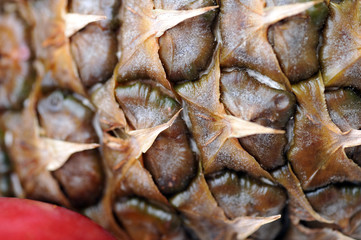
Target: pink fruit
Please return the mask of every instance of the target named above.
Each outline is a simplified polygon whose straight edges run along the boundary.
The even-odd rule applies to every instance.
[[[70,240],[115,240],[115,238],[101,227],[86,217],[81,215],[80,214],[58,206],[41,202],[26,199],[6,198],[0,198],[0,233],[1,239],[22,240],[65,240],[63,239]]]

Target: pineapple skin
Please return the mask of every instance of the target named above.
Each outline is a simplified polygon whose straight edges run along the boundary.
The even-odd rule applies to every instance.
[[[0,2],[0,196],[27,198],[54,203],[83,213],[111,232],[118,239],[292,239],[361,239],[361,170],[360,166],[361,124],[360,66],[361,4],[359,0],[328,1],[268,0],[111,0],[107,1],[67,0],[5,0]],[[105,15],[106,19],[86,24],[69,37],[65,33],[67,27],[74,23],[66,22],[68,14]]]

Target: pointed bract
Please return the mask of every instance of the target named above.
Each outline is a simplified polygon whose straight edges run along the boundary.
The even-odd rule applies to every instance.
[[[278,170],[273,172],[272,175],[287,191],[289,196],[290,201],[291,217],[292,221],[298,224],[300,220],[311,221],[315,220],[321,222],[328,223],[332,223],[332,221],[323,217],[314,210],[310,204],[303,191],[301,185],[299,181],[293,172],[291,166],[289,165],[283,167]]]
[[[42,137],[38,141],[38,146],[41,153],[43,159],[49,161],[46,165],[46,169],[50,171],[56,170],[62,166],[69,158],[72,154],[86,150],[93,149],[99,147],[99,144],[93,144],[79,143],[69,142]]]
[[[309,190],[326,185],[333,182],[341,182],[346,181],[361,182],[361,168],[345,155],[344,147],[355,146],[361,143],[359,139],[360,133],[358,130],[353,130],[343,133],[332,121],[327,110],[324,94],[324,89],[322,77],[320,75],[308,80],[293,86],[293,90],[300,105],[297,112],[295,119],[294,137],[288,155],[293,168],[302,185],[303,189]]]
[[[104,143],[109,147],[116,149],[123,149],[123,148],[127,150],[126,157],[123,158],[113,166],[114,171],[115,170],[121,167],[122,169],[122,175],[124,176],[141,155],[141,154],[146,152],[150,148],[157,137],[161,132],[169,128],[177,118],[179,114],[182,109],[181,109],[167,122],[163,124],[153,127],[149,128],[130,131],[126,133],[129,137],[129,138],[125,140],[113,137],[108,134],[104,133]]]
[[[170,127],[174,122],[182,110],[181,108],[169,121],[165,123],[152,128],[135,130],[128,132],[128,134],[135,138],[140,144],[140,149],[141,153],[145,153],[152,145],[155,140],[160,133]],[[136,158],[140,156],[140,154],[136,157]]]
[[[65,35],[66,37],[70,37],[78,31],[80,30],[90,23],[106,19],[106,16],[100,15],[83,14],[73,13],[67,13],[65,16]]]
[[[361,89],[360,79],[361,55],[361,21],[359,17],[361,12],[360,9],[360,1],[356,0],[352,0],[348,1],[344,1],[339,4],[332,2],[330,4],[330,16],[327,21],[324,33],[324,42],[321,48],[320,55],[320,61],[322,65],[322,72],[325,84],[326,87],[345,86],[351,85],[360,89]]]
[[[265,3],[261,0],[242,1],[236,0],[226,0],[222,2],[221,11],[220,31],[222,36],[221,59],[221,65],[225,67],[231,67],[235,66],[242,67],[246,67],[257,71],[284,85],[290,91],[290,85],[289,81],[282,71],[279,64],[276,56],[267,38],[268,27],[273,24],[285,18],[301,13],[321,1],[316,1],[304,3],[299,3],[287,5],[265,8]]]
[[[177,93],[187,102],[189,116],[192,123],[194,137],[201,152],[203,164],[205,168],[206,173],[208,173],[208,167],[212,166],[216,160],[217,155],[223,155],[220,152],[224,145],[231,138],[247,136],[256,134],[279,133],[283,133],[283,131],[269,129],[255,123],[250,123],[242,119],[227,115],[223,105],[220,101],[220,90],[219,86],[220,77],[219,54],[216,54],[215,59],[209,73],[201,77],[201,79],[195,82],[191,82],[181,85],[176,88]],[[228,165],[236,165],[239,167],[253,169],[250,171],[258,172],[254,169],[259,169],[259,173],[263,171],[256,160],[249,156],[249,162],[254,162],[253,164],[249,163],[237,164],[233,164],[238,160],[230,158],[233,162]],[[269,174],[264,171],[264,175],[271,179]],[[239,151],[244,151],[239,145]],[[232,141],[233,145],[236,142]],[[230,143],[228,142],[228,148]]]
[[[230,137],[239,138],[259,134],[283,134],[286,132],[283,130],[279,130],[271,128],[265,127],[261,125],[241,119],[230,115],[225,115],[224,118],[229,124],[231,131]]]
[[[264,17],[264,22],[266,25],[270,25],[282,20],[288,17],[290,17],[301,13],[317,4],[322,2],[322,0],[317,0],[319,1],[313,1],[302,3],[297,3],[285,5],[270,7],[271,8],[266,8],[265,7],[263,19]]]
[[[30,1],[24,10],[29,22],[28,22],[32,29],[31,36],[36,59],[43,63],[47,81],[46,85],[53,86],[57,86],[62,88],[71,90],[82,95],[86,95],[85,90],[78,75],[78,73],[70,51],[69,39],[65,35],[65,21],[63,17],[66,7],[67,1],[63,0],[56,0],[52,1]]]
[[[199,171],[197,176],[190,185],[187,190],[176,195],[170,200],[171,204],[183,213],[186,219],[186,223],[197,235],[201,239],[222,239],[229,240],[234,239],[234,235],[236,235],[238,239],[244,239],[255,232],[257,230],[263,225],[281,218],[279,215],[270,217],[240,217],[230,221],[225,215],[223,209],[219,207],[208,187],[207,183],[201,171]]]
[[[8,132],[12,137],[13,141],[9,145],[10,153],[16,165],[17,172],[26,192],[31,197],[34,193],[34,198],[38,198],[65,205],[70,207],[69,201],[60,188],[59,184],[50,171],[60,168],[69,158],[72,154],[77,152],[95,148],[99,146],[98,144],[88,144],[68,142],[48,138],[40,135],[41,130],[38,121],[36,109],[41,90],[41,85],[44,75],[43,67],[40,62],[35,62],[35,67],[37,71],[37,77],[29,97],[24,104],[24,108],[21,113],[10,118],[16,117],[18,119],[6,127]],[[14,126],[17,121],[21,121]]]
[[[155,21],[154,25],[152,23],[152,28],[149,33],[155,34],[156,37],[159,37],[163,35],[165,31],[172,28],[185,20],[189,19],[193,17],[201,15],[205,13],[214,9],[218,8],[218,6],[209,6],[211,7],[206,7],[197,9],[187,10],[167,10],[157,9],[153,10]]]
[[[268,223],[274,222],[275,221],[281,218],[281,215],[274,215],[276,216],[264,217],[239,217],[232,221],[230,221],[230,223],[234,229],[234,230],[237,234],[236,240],[241,240],[245,239],[256,231],[262,226]]]
[[[120,52],[121,54],[120,61],[116,69],[118,80],[132,80],[138,78],[150,78],[155,80],[171,91],[172,88],[167,78],[158,54],[159,48],[158,38],[167,30],[175,26],[185,20],[202,14],[217,7],[209,7],[191,10],[166,10],[154,9],[154,4],[149,0],[141,2],[132,0],[128,0],[122,2],[121,17],[125,20],[119,33],[120,43]]]

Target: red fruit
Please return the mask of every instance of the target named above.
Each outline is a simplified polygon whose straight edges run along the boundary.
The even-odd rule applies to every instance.
[[[8,198],[0,198],[0,233],[1,239],[22,240],[65,240],[63,239],[72,240],[115,240],[115,238],[98,225],[86,217],[64,208],[54,205],[36,201],[24,199]]]

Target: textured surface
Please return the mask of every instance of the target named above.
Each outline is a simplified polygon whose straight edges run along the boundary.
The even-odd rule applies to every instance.
[[[80,211],[107,229],[119,239],[181,240],[248,239],[266,240],[273,239],[361,239],[360,189],[361,185],[361,129],[360,26],[361,5],[359,0],[327,1],[278,0],[114,0],[100,1],[78,0],[46,0],[10,1],[0,2],[0,196],[13,196],[50,202]],[[69,22],[66,13],[101,15],[107,19],[89,24],[68,38],[65,34]]]

